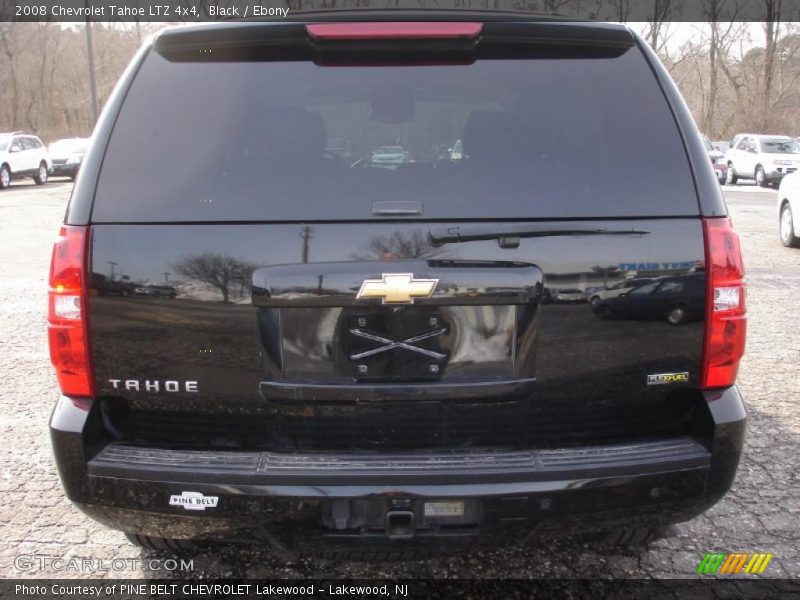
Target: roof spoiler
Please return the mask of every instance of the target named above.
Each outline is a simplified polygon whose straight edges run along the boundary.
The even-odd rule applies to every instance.
[[[633,35],[625,28],[594,23],[517,21],[502,22],[492,21],[481,23],[473,21],[429,22],[351,22],[343,23],[263,22],[245,21],[204,27],[194,26],[177,28],[163,32],[154,41],[154,50],[171,61],[204,62],[283,60],[311,60],[321,64],[365,64],[406,63],[430,60],[436,62],[470,62],[477,59],[532,58],[612,58],[620,55],[634,45]]]

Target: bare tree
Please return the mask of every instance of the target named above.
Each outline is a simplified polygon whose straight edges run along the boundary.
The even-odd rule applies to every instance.
[[[708,99],[705,106],[702,123],[702,128],[707,134],[711,135],[715,132],[716,102],[716,98],[718,90],[718,73],[717,58],[719,47],[719,4],[725,0],[706,0],[703,7],[703,11],[709,21],[710,36],[708,56],[709,74],[709,88]]]
[[[18,127],[19,120],[18,116],[19,112],[19,92],[18,79],[16,69],[15,52],[12,44],[10,40],[9,29],[6,29],[2,37],[3,49],[9,71],[9,81],[11,92],[11,117],[12,129]]]
[[[632,0],[609,0],[609,4],[611,11],[610,19],[621,22],[627,22],[630,18],[632,10]]]
[[[0,23],[0,121],[5,129],[17,130],[26,129],[34,130],[47,142],[60,137],[85,136],[90,133],[94,125],[90,108],[86,46],[83,30],[78,27],[46,22],[28,23]],[[95,40],[98,59],[97,70],[98,87],[101,100],[105,99],[138,46],[135,33],[129,28],[99,22],[94,24]],[[156,26],[148,24],[143,27],[150,30]]]
[[[172,265],[176,272],[190,279],[211,285],[222,293],[223,303],[228,303],[233,284],[240,283],[242,296],[246,289],[250,288],[252,284],[252,274],[256,266],[243,260],[217,253],[208,252],[201,254],[182,257]]]
[[[759,29],[740,20],[748,0],[699,0],[706,24],[698,25],[698,33],[677,49],[673,43],[676,27],[670,24],[692,0],[456,0],[460,8],[551,10],[569,14],[590,12],[600,18],[622,21],[643,21],[638,27],[648,43],[660,54],[703,130],[711,136],[726,136],[744,130],[800,135],[800,27],[795,22],[800,4],[792,0],[758,0],[764,20]],[[63,137],[89,135],[94,125],[91,112],[85,36],[79,26],[52,23],[0,22],[0,121],[4,130],[33,129],[47,142]],[[98,95],[101,106],[144,36],[164,25],[139,22],[98,23],[94,24]],[[372,242],[365,252],[374,258],[396,256],[425,258],[431,249],[414,248],[414,240],[385,240]],[[395,0],[283,0],[291,10],[317,9],[404,4]],[[443,140],[425,139],[416,143],[426,148]],[[197,7],[204,14],[213,2],[204,0]],[[460,134],[458,123],[453,122],[453,140]],[[227,6],[231,0],[220,0],[216,5]],[[372,148],[374,139],[364,143]]]
[[[440,250],[430,245],[425,234],[420,230],[414,230],[406,233],[397,231],[387,236],[375,236],[368,242],[366,252],[353,255],[354,260],[385,260],[434,258],[440,254]]]
[[[578,5],[580,3],[575,0],[542,0],[542,8],[544,12],[549,13],[564,14],[569,15],[574,10],[578,9],[577,3]]]
[[[800,26],[796,23],[786,24],[786,30],[783,37],[779,40],[776,55],[776,82],[777,88],[773,94],[773,112],[778,112],[790,121],[797,121],[800,116]]]
[[[724,70],[726,64],[730,62],[729,53],[732,39],[741,35],[743,26],[735,21],[741,10],[741,5],[733,0],[704,0],[701,9],[708,23],[709,29],[708,58],[708,71],[709,75],[708,94],[703,110],[701,121],[703,130],[709,135],[716,135],[720,129],[717,124],[718,112],[718,96],[720,88],[720,69]],[[719,19],[724,15],[728,19],[735,19],[723,22]],[[742,104],[737,101],[737,107]]]
[[[770,128],[771,103],[777,46],[777,38],[779,34],[781,22],[782,0],[763,0],[765,9],[764,22],[765,43],[763,67],[763,85],[761,103],[761,127],[764,132]]]
[[[647,25],[644,31],[645,38],[653,50],[660,55],[665,56],[666,45],[669,37],[669,23],[678,16],[682,8],[682,0],[652,0],[652,7],[647,16]]]

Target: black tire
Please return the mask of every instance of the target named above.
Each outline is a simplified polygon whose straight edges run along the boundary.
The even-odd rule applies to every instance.
[[[786,247],[791,247],[795,248],[800,247],[800,238],[796,234],[798,229],[797,224],[794,223],[793,214],[788,201],[784,201],[781,209],[779,223],[779,236],[783,245]],[[785,218],[791,226],[788,229],[784,229],[785,225],[784,220]]]
[[[0,189],[5,189],[10,186],[11,178],[11,172],[9,167],[4,163],[0,169]]]
[[[760,187],[765,188],[769,187],[769,182],[766,177],[763,167],[760,165],[758,165],[755,170],[755,174],[754,175],[756,184]]]
[[[46,183],[48,179],[47,165],[43,160],[39,166],[38,174],[33,178],[37,186],[38,185],[42,185]]]
[[[735,185],[738,181],[738,177],[735,171],[732,163],[728,163],[728,169],[727,173],[726,182],[731,185]]]
[[[127,533],[126,531],[125,536],[131,543],[146,550],[160,552],[168,552],[176,554],[184,553],[193,551],[197,549],[197,544],[195,541],[186,539],[178,539],[155,537],[137,533]]]
[[[681,305],[676,305],[678,306],[673,306],[667,316],[667,320],[669,324],[675,325],[679,325],[683,323],[687,320],[688,314],[686,307]]]

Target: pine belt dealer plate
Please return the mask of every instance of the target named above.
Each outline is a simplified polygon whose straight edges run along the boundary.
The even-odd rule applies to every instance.
[[[442,501],[440,502],[426,502],[424,506],[424,513],[425,517],[464,517],[464,501]]]

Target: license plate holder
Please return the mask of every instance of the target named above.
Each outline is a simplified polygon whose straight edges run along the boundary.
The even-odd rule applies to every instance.
[[[361,382],[399,379],[421,381],[437,381],[442,378],[450,355],[452,339],[449,321],[437,307],[391,307],[378,307],[345,308],[346,317],[340,321],[343,326],[336,337],[343,341],[343,374],[352,377]]]

